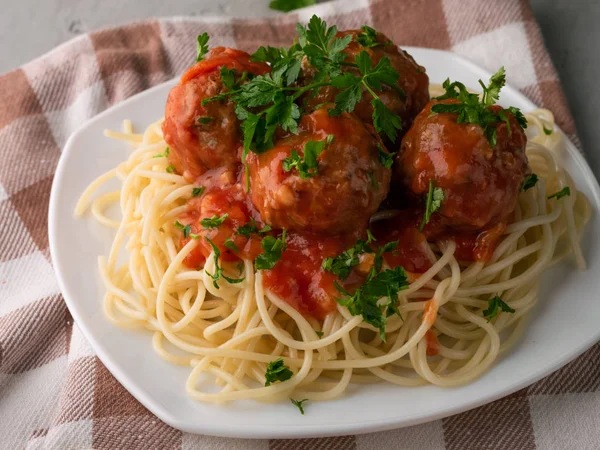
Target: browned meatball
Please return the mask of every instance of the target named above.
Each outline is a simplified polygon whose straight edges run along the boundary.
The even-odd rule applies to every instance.
[[[267,64],[250,62],[250,56],[243,51],[219,47],[212,50],[208,59],[202,61],[191,67],[183,76],[180,83],[170,91],[165,110],[165,120],[162,127],[165,139],[171,149],[169,157],[176,170],[191,182],[208,170],[220,167],[232,168],[240,162],[241,146],[241,133],[233,102],[227,100],[210,102],[203,106],[202,100],[219,94],[225,91],[220,75],[220,68],[224,66],[230,69],[234,69],[239,73],[248,72],[258,75],[271,71]]]
[[[274,227],[334,234],[359,230],[367,225],[368,220],[388,193],[391,174],[391,170],[384,167],[380,161],[379,151],[386,152],[375,135],[370,132],[364,124],[353,115],[347,113],[331,118],[327,108],[322,108],[309,115],[304,116],[301,120],[298,134],[288,136],[278,140],[273,148],[261,154],[251,153],[248,159],[251,181],[251,199],[264,221]],[[305,144],[309,141],[324,141],[330,134],[336,137],[318,156],[318,173],[312,177],[303,179],[296,167],[285,172],[282,162],[292,154],[293,149],[303,156]]]
[[[404,92],[404,96],[386,85],[382,85],[382,89],[375,91],[385,105],[402,119],[402,127],[394,143],[385,142],[390,149],[396,149],[400,147],[401,138],[410,127],[415,117],[423,108],[430,99],[428,90],[429,80],[424,67],[417,64],[411,55],[400,49],[394,44],[383,33],[377,33],[376,40],[381,44],[367,49],[356,40],[362,30],[348,30],[339,32],[335,36],[340,37],[350,35],[354,38],[343,52],[347,55],[345,62],[354,63],[356,56],[362,51],[366,51],[371,59],[374,66],[378,64],[383,57],[387,57],[390,61],[391,65],[399,74],[398,84]],[[364,123],[372,123],[373,108],[371,104],[373,97],[369,92],[364,91],[361,101],[357,103],[354,112]],[[332,102],[339,91],[331,86],[325,86],[320,89],[317,95],[309,100],[308,106],[313,107],[328,102]],[[311,78],[316,70],[305,61],[303,72],[306,77]],[[358,70],[348,66],[345,70],[354,73],[359,74]]]
[[[432,100],[416,118],[412,127],[404,137],[395,169],[395,176],[412,192],[419,195],[427,193],[430,180],[438,187],[443,189],[445,197],[438,212],[447,224],[458,229],[471,230],[481,230],[506,220],[515,208],[521,183],[529,170],[527,158],[525,153],[526,135],[512,114],[508,112],[511,134],[504,122],[493,125],[497,131],[497,143],[493,149],[485,136],[483,128],[477,124],[457,123],[458,114],[450,113],[431,114],[431,106],[438,102]],[[447,99],[442,103],[456,103],[455,99]],[[496,105],[491,107],[495,110],[501,109]]]

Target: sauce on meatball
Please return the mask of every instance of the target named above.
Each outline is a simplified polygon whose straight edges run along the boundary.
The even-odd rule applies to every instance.
[[[364,231],[370,216],[376,211],[388,192],[391,174],[391,170],[382,165],[379,155],[380,151],[386,152],[376,136],[353,114],[344,113],[339,116],[330,116],[327,108],[322,108],[302,118],[297,135],[291,134],[277,141],[272,149],[260,154],[251,153],[248,158],[251,183],[251,198],[264,221],[275,228],[335,234]],[[318,156],[318,174],[309,178],[302,178],[296,169],[285,171],[282,162],[295,151],[302,156],[305,144],[310,141],[324,141],[331,135],[335,137]]]

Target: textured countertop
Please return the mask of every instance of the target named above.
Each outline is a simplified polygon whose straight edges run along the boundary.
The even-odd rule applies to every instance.
[[[0,73],[13,69],[77,35],[101,27],[119,24],[152,16],[198,15],[251,16],[273,15],[278,13],[268,9],[269,0],[181,0],[174,2],[147,0],[143,2],[127,0],[30,0],[0,0]],[[600,0],[531,0],[535,14],[541,26],[546,43],[560,76],[576,122],[583,146],[593,170],[596,174],[600,173],[600,127],[597,121],[595,107],[600,106],[600,53],[597,49],[600,45]]]

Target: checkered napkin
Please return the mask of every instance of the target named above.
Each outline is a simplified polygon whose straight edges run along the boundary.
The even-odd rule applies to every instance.
[[[147,21],[83,35],[21,68],[0,77],[0,449],[79,448],[332,449],[403,448],[418,449],[513,448],[598,448],[600,444],[600,346],[595,346],[579,359],[533,386],[478,409],[419,426],[368,435],[299,440],[235,440],[187,434],[169,427],[138,403],[106,370],[73,322],[57,286],[48,251],[47,220],[49,193],[56,165],[67,137],[88,119],[128,97],[177,76],[194,60],[196,35],[206,30],[211,36],[211,43],[251,50],[261,45],[289,45],[298,21],[306,21],[314,12],[343,29],[369,24],[382,31],[398,44],[451,50],[494,72],[501,61],[508,71],[508,82],[540,105],[552,109],[563,131],[575,138],[575,128],[555,72],[528,3],[516,0],[347,0],[323,5],[267,20],[182,18]]]

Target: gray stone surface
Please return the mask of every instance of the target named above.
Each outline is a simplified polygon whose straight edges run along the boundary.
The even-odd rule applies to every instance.
[[[199,15],[259,16],[278,14],[268,9],[269,0],[179,0],[174,2],[151,0],[0,0],[0,73],[10,70],[40,55],[61,43],[79,34],[101,27],[120,24],[152,16]],[[546,43],[558,70],[574,115],[584,148],[594,171],[600,174],[600,128],[595,113],[600,104],[600,26],[600,0],[531,0],[535,14],[541,26]]]

